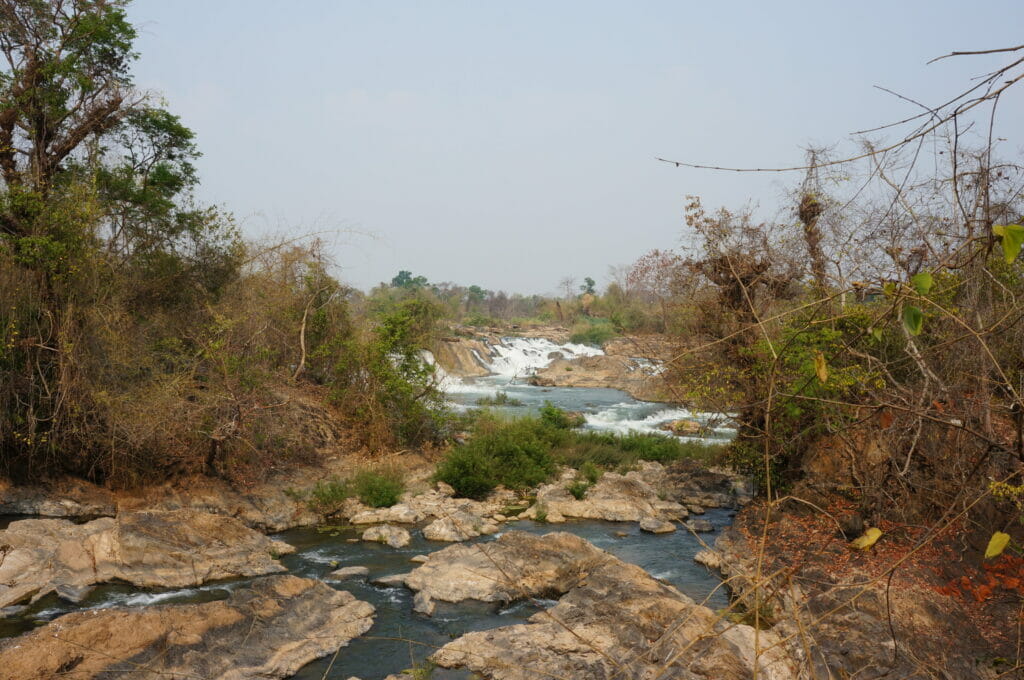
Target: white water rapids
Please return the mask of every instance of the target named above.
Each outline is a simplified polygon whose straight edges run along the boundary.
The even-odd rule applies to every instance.
[[[498,408],[512,414],[533,412],[547,400],[564,410],[581,412],[585,416],[587,429],[622,433],[634,432],[666,434],[661,425],[682,419],[698,421],[706,429],[705,441],[730,439],[735,434],[726,415],[694,412],[679,406],[639,401],[624,392],[611,388],[541,387],[529,385],[526,379],[559,357],[570,359],[604,354],[603,350],[591,346],[571,343],[558,344],[547,338],[506,337],[496,344],[489,345],[489,356],[475,355],[478,361],[491,372],[490,376],[465,379],[450,375],[426,352],[424,358],[435,365],[440,388],[446,393],[453,406],[458,409],[474,408],[480,398],[494,398],[500,391],[521,402],[521,406],[503,406]],[[631,359],[636,369],[654,376],[661,371],[660,364],[649,359]]]

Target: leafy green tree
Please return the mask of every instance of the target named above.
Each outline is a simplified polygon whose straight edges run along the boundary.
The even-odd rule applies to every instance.
[[[24,466],[76,458],[66,451],[89,450],[87,432],[101,426],[100,402],[154,374],[139,367],[141,359],[121,362],[115,353],[135,352],[134,344],[151,342],[184,348],[179,338],[149,338],[138,331],[143,319],[169,311],[180,326],[207,317],[206,304],[237,274],[242,258],[238,233],[230,219],[215,209],[196,206],[191,194],[198,180],[193,163],[198,154],[191,131],[175,116],[153,105],[133,88],[129,67],[136,57],[132,44],[137,32],[126,19],[125,0],[0,0],[0,217],[0,296],[13,302],[0,312],[5,337],[34,337],[34,342],[10,343],[0,355],[0,461],[9,469],[14,459]],[[94,470],[87,456],[79,456],[78,466]]]
[[[0,50],[6,61],[0,79],[0,170],[6,190],[0,218],[3,231],[14,236],[31,236],[35,220],[70,156],[110,132],[142,101],[132,90],[128,67],[136,55],[131,48],[137,32],[127,21],[122,0],[0,0]]]
[[[594,279],[588,276],[589,277],[585,277],[584,282],[580,287],[581,292],[584,294],[588,294],[593,295],[597,293],[595,289],[596,283]]]
[[[413,289],[426,287],[429,284],[427,278],[423,276],[413,276],[411,272],[406,270],[402,270],[391,280],[391,286],[397,288],[408,288]]]

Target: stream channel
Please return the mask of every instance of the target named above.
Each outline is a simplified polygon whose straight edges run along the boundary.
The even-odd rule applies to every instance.
[[[465,633],[521,623],[554,601],[535,600],[515,603],[503,609],[494,604],[471,602],[452,604],[438,602],[432,618],[412,612],[412,592],[404,588],[375,586],[372,581],[383,576],[408,572],[417,566],[410,558],[440,550],[452,544],[425,540],[419,530],[412,531],[412,543],[399,550],[383,544],[357,540],[364,527],[297,528],[272,536],[296,547],[296,553],[280,559],[293,575],[320,579],[339,567],[364,566],[371,571],[367,580],[330,582],[333,587],[346,590],[376,607],[375,624],[365,635],[355,639],[332,660],[330,656],[307,665],[294,677],[300,680],[345,680],[355,675],[362,680],[377,680],[419,665],[437,648]],[[520,339],[505,341],[501,356],[490,365],[493,376],[462,380],[445,375],[442,383],[455,409],[475,408],[477,399],[502,391],[522,402],[520,406],[498,408],[512,415],[534,413],[546,400],[565,410],[583,412],[588,430],[658,432],[658,425],[685,417],[711,425],[705,440],[728,440],[735,432],[716,423],[722,420],[661,404],[641,402],[615,389],[532,387],[523,378],[549,361],[548,356],[555,348],[568,358],[600,351],[578,345],[556,345],[545,339]],[[657,535],[641,532],[637,524],[575,519],[558,525],[522,520],[506,523],[501,531],[520,530],[541,534],[553,531],[570,531],[627,562],[635,564],[715,610],[729,604],[719,577],[692,560],[702,546],[687,530]],[[0,619],[0,637],[18,635],[66,613],[80,609],[210,601],[227,597],[232,590],[251,582],[253,578],[209,583],[200,587],[158,591],[117,584],[99,585],[77,606],[50,594],[17,617]],[[703,517],[713,524],[716,532],[703,536],[708,543],[731,521],[733,511],[709,508]],[[460,680],[474,677],[469,671],[437,669],[429,677],[433,680]],[[465,542],[492,541],[502,533]],[[22,517],[2,517],[0,527]]]

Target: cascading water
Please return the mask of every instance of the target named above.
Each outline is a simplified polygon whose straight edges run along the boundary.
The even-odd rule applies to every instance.
[[[547,338],[508,337],[487,345],[487,355],[474,351],[474,356],[492,375],[463,379],[446,373],[429,352],[424,354],[425,359],[436,366],[439,387],[446,393],[455,409],[475,408],[481,399],[493,398],[501,391],[520,405],[504,405],[497,408],[512,414],[532,413],[547,401],[565,410],[583,413],[587,429],[617,432],[665,433],[661,426],[676,420],[694,420],[703,427],[703,441],[726,441],[735,435],[735,430],[727,426],[730,420],[726,415],[693,412],[676,406],[640,401],[617,389],[572,387],[542,387],[530,385],[527,379],[559,358],[567,359],[603,355],[603,350],[591,346],[571,343],[559,344]],[[658,362],[644,358],[630,359],[633,369],[654,376],[663,369]]]

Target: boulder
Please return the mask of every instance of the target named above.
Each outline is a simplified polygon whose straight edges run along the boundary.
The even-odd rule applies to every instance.
[[[687,516],[686,508],[678,503],[661,499],[658,491],[643,479],[642,475],[632,472],[625,475],[610,472],[605,474],[588,490],[584,499],[578,500],[560,483],[542,485],[536,492],[536,504],[520,516],[526,518],[536,518],[543,508],[551,522],[551,515],[573,518],[584,518],[617,521],[637,522],[646,517],[655,517],[663,519],[681,519]]]
[[[702,431],[702,426],[698,421],[687,419],[679,419],[661,425],[660,429],[668,431],[677,436],[692,436],[699,435]]]
[[[379,577],[372,580],[372,584],[383,587],[394,588],[406,587],[406,582],[407,574],[397,574],[393,575],[388,575]]]
[[[249,528],[234,518],[188,510],[123,513],[116,518],[102,518],[80,525],[61,519],[31,519],[12,522],[0,535],[0,545],[7,547],[0,565],[0,607],[35,601],[47,594],[56,591],[72,600],[84,597],[83,589],[94,584],[118,580],[138,586],[170,588],[194,586],[213,580],[244,576],[253,576],[286,571],[276,558],[295,551],[290,545],[269,538]]]
[[[712,550],[705,549],[697,552],[693,559],[695,563],[701,564],[711,569],[720,569],[722,565],[722,559],[720,554]]]
[[[421,511],[405,503],[399,503],[391,507],[360,511],[350,517],[349,522],[356,525],[363,524],[371,524],[394,523],[414,524],[424,519],[426,515]]]
[[[713,532],[715,529],[714,525],[708,520],[702,519],[694,519],[686,522],[686,524],[690,529],[692,531],[696,533],[702,533]]]
[[[676,527],[673,523],[656,518],[650,517],[645,517],[640,522],[640,529],[646,532],[658,534],[665,533],[670,533],[676,531]]]
[[[47,680],[61,676],[81,680],[153,678],[203,678],[207,680],[239,680],[243,678],[287,678],[311,661],[332,653],[372,627],[374,606],[314,580],[288,576],[271,576],[234,591],[227,600],[192,604],[175,604],[138,608],[94,609],[65,614],[44,627],[0,643],[0,677],[24,680]]]
[[[549,592],[567,592],[554,607],[531,616],[528,623],[466,634],[435,652],[430,659],[443,668],[466,668],[492,680],[532,680],[543,677],[582,680],[597,678],[678,678],[682,680],[749,680],[753,675],[764,680],[796,680],[796,666],[784,650],[777,635],[767,631],[758,632],[756,644],[753,628],[731,623],[635,566],[625,563],[583,541],[570,543],[563,534],[550,534],[528,545],[510,545],[493,555],[499,559],[514,558],[514,548],[527,549],[530,555],[565,548],[578,559],[571,579],[548,579]]]
[[[436,608],[436,605],[428,593],[420,591],[414,597],[413,607],[414,611],[431,617]]]
[[[351,566],[338,569],[328,574],[326,578],[329,580],[346,580],[366,577],[370,573],[368,568],[364,566]]]
[[[456,511],[448,516],[436,520],[423,528],[423,536],[428,540],[452,542],[460,542],[483,535],[495,534],[498,530],[498,524],[491,520],[462,511]]]
[[[472,600],[491,602],[510,602],[525,598],[566,592],[575,586],[593,563],[606,559],[608,555],[583,539],[568,533],[550,533],[543,537],[520,531],[512,531],[504,534],[496,541],[471,545],[454,545],[431,554],[428,561],[405,576],[405,585],[434,599],[449,602]]]
[[[407,546],[411,542],[411,537],[408,531],[402,528],[390,526],[385,524],[372,527],[363,532],[361,540],[368,541],[385,543],[390,546],[397,549]]]

